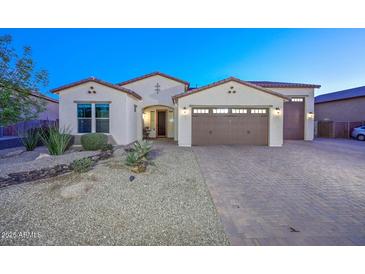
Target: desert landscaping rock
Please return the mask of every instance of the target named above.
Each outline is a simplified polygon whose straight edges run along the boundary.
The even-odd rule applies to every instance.
[[[125,153],[118,153],[112,158],[97,164],[93,170],[82,174],[73,173],[50,179],[0,189],[0,232],[31,231],[40,237],[23,238],[19,237],[0,239],[0,245],[225,245],[229,244],[207,188],[196,163],[195,157],[191,149],[180,148],[174,145],[157,144],[154,148],[160,151],[159,155],[155,160],[155,166],[148,166],[147,172],[136,176],[132,184],[128,178],[133,174],[123,164]]]
[[[75,160],[86,158],[92,159],[93,165],[100,160],[106,159],[112,156],[113,151],[71,151],[66,154],[58,156],[53,156],[43,157],[40,159],[35,159],[34,161],[28,162],[24,165],[18,166],[18,164],[8,164],[5,168],[1,167],[0,171],[3,170],[3,174],[0,173],[0,188],[31,181],[48,178],[60,175],[66,173],[71,172],[73,169],[72,163]],[[45,166],[47,167],[43,167],[46,159],[51,161]],[[14,166],[20,168],[14,172],[8,172],[15,169]]]

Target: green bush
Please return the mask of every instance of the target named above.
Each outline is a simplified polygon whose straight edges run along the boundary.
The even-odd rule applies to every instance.
[[[109,144],[104,144],[106,145],[102,145],[104,146],[100,149],[103,151],[109,151],[113,150],[113,145]]]
[[[24,135],[24,136],[21,137],[21,140],[27,151],[33,151],[36,147],[38,143],[40,138],[39,133],[39,129],[37,128],[30,128],[32,129],[28,129]]]
[[[70,130],[65,128],[59,130],[59,129],[55,127],[51,127],[46,129],[45,130],[44,128],[40,134],[40,137],[43,143],[47,148],[50,154],[53,155],[62,155],[69,148],[72,143],[72,137],[70,133]]]
[[[99,150],[103,148],[103,146],[107,145],[108,138],[106,134],[100,133],[89,133],[81,136],[81,141],[82,147],[86,150]]]
[[[73,170],[78,173],[81,173],[89,171],[92,167],[93,165],[93,161],[89,158],[81,158],[83,159],[74,160],[71,165],[72,170]]]

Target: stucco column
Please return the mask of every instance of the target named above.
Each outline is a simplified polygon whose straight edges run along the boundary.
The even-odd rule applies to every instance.
[[[176,103],[174,106],[174,140],[177,141],[178,141],[178,108]]]
[[[312,96],[308,97],[305,97],[304,124],[304,140],[311,141],[314,139],[314,119],[310,117],[308,117],[308,113],[310,112],[314,113],[314,97]]]
[[[137,109],[137,140],[140,141],[143,139],[143,109],[141,105],[139,105]]]

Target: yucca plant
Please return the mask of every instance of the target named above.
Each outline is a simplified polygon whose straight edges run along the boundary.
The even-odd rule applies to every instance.
[[[72,137],[69,129],[65,128],[59,130],[59,129],[55,127],[51,127],[46,130],[44,130],[40,133],[40,137],[42,141],[47,148],[50,154],[53,155],[62,155],[69,147],[71,143]]]
[[[39,141],[40,136],[39,135],[39,129],[37,128],[30,128],[32,129],[28,129],[22,137],[21,135],[21,140],[23,144],[27,151],[33,151],[36,147]]]

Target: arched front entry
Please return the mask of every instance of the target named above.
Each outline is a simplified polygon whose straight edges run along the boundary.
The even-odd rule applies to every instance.
[[[143,117],[142,121],[143,125],[143,137],[148,136],[148,138],[174,138],[174,109],[168,106],[160,105],[154,105],[152,106],[148,106],[143,109]]]

